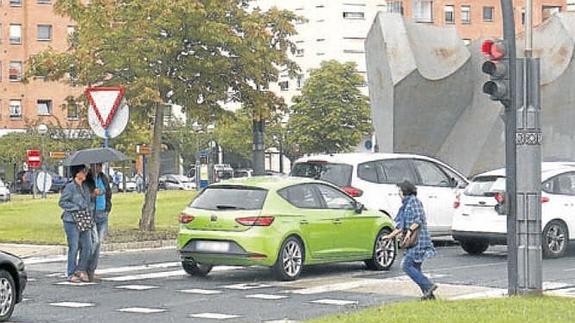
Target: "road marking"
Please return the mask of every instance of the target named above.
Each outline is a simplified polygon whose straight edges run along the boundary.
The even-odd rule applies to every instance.
[[[67,260],[67,256],[56,256],[54,257],[37,257],[25,259],[23,259],[25,265],[29,265],[40,264],[65,261]]]
[[[223,314],[217,313],[200,313],[198,314],[190,314],[189,316],[193,318],[201,318],[210,319],[223,320],[237,318],[242,317],[238,315]]]
[[[346,290],[353,289],[373,284],[377,284],[381,283],[382,279],[363,279],[349,282],[347,282],[330,284],[307,288],[294,290],[290,292],[294,294],[307,295],[316,294],[329,292]]]
[[[101,279],[106,281],[121,282],[149,279],[158,278],[163,278],[177,276],[183,276],[188,274],[183,270],[178,270],[174,271],[161,272],[142,274],[122,276],[103,278]]]
[[[266,321],[263,323],[300,323],[300,321],[296,321],[285,319],[281,320],[278,320]]]
[[[59,302],[57,303],[50,303],[51,306],[63,307],[76,308],[92,307],[96,305],[94,303],[90,303],[72,302]]]
[[[250,298],[268,300],[275,300],[284,299],[288,297],[286,296],[281,295],[263,294],[253,294],[251,295],[247,295],[246,298]]]
[[[222,286],[222,288],[238,290],[247,290],[263,288],[272,287],[269,285],[257,283],[246,283],[244,284],[236,284],[224,286]]]
[[[507,290],[503,289],[498,289],[494,288],[494,289],[486,291],[462,295],[451,297],[448,299],[455,300],[466,300],[470,299],[487,298],[495,298],[502,297],[507,295]]]
[[[178,291],[182,293],[197,294],[206,295],[221,294],[222,292],[223,291],[215,290],[197,289],[187,289],[185,290],[180,290]]]
[[[27,282],[35,282],[38,281],[34,278],[29,278],[28,277]]]
[[[163,269],[173,267],[177,267],[181,266],[181,262],[169,262],[165,263],[159,263],[143,265],[139,265],[119,267],[113,267],[104,269],[100,269],[95,272],[101,275],[105,274],[116,273],[120,273],[145,270],[162,268]]]
[[[154,308],[134,307],[130,308],[126,308],[118,309],[117,311],[121,312],[132,313],[149,314],[165,312],[166,310],[167,309]]]
[[[63,285],[80,287],[85,286],[95,285],[98,283],[90,282],[80,282],[76,283],[68,281],[64,281],[66,282],[61,282],[54,284],[57,285]]]
[[[61,273],[59,272],[57,273],[53,273],[45,275],[45,277],[53,278],[54,277],[61,278],[65,278],[67,277],[65,273]]]
[[[124,285],[120,286],[117,286],[114,288],[118,289],[135,290],[139,290],[139,291],[143,290],[147,290],[159,288],[159,286],[143,285]]]
[[[491,263],[474,265],[460,266],[451,267],[443,268],[438,268],[427,270],[427,272],[431,272],[429,273],[440,271],[446,271],[444,270],[451,271],[461,269],[466,269],[483,267],[499,265],[507,264],[507,262],[497,262],[495,263]]]
[[[320,300],[311,301],[311,303],[321,304],[326,305],[334,305],[341,306],[358,304],[358,301],[339,300],[335,299],[318,299]]]

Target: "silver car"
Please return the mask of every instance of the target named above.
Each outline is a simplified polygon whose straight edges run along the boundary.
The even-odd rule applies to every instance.
[[[0,178],[0,201],[6,202],[10,200],[11,198],[11,194],[9,189],[8,188]]]

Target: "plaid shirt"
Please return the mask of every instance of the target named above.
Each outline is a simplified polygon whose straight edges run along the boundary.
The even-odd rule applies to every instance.
[[[414,223],[418,224],[420,228],[417,244],[413,247],[405,250],[405,255],[411,256],[417,262],[422,262],[426,258],[437,254],[430,237],[427,227],[426,218],[422,203],[415,195],[405,196],[402,202],[402,205],[395,219],[396,223],[396,228],[405,231]]]

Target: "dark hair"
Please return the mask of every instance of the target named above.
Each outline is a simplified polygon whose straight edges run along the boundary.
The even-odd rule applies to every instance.
[[[85,170],[85,166],[83,165],[73,165],[75,166],[71,166],[70,171],[72,178],[75,178],[78,173]]]
[[[412,195],[417,196],[417,190],[416,186],[409,181],[407,180],[406,180],[401,183],[397,184],[397,185],[401,190],[404,196],[408,196]]]

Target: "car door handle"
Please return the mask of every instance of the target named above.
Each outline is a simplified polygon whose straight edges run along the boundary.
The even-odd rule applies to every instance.
[[[437,196],[429,195],[431,196],[427,196],[432,199],[434,198],[437,198]]]
[[[306,220],[302,220],[301,219],[300,224],[305,225],[310,223]]]

